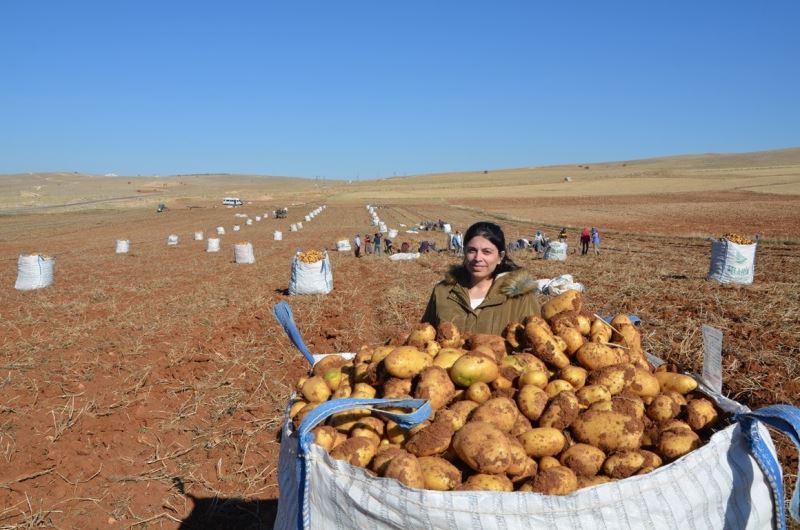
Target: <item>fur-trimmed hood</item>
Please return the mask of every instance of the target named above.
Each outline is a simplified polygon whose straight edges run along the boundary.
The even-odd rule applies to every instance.
[[[502,273],[495,279],[496,285],[491,289],[495,292],[506,296],[510,298],[516,298],[531,293],[537,289],[537,285],[536,281],[527,270],[521,268],[506,273]],[[453,265],[447,271],[442,282],[447,285],[453,285],[458,284],[465,285],[468,278],[468,273],[463,265]]]

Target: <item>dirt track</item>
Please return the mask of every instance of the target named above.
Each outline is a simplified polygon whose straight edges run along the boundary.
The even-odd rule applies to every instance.
[[[287,300],[313,352],[352,351],[363,343],[380,343],[400,334],[419,318],[432,286],[456,258],[442,252],[404,263],[332,253],[335,291],[326,297],[286,297],[291,255],[297,249],[333,247],[334,242],[371,229],[364,204],[334,204],[295,234],[287,228],[318,204],[292,209],[287,220],[268,219],[233,233],[234,211],[256,216],[277,206],[267,204],[236,210],[222,208],[174,209],[159,215],[150,209],[0,217],[0,463],[0,525],[56,526],[66,528],[162,528],[271,528],[277,496],[277,435],[281,414],[294,381],[305,371],[304,361],[276,325],[270,310],[278,300]],[[520,252],[513,258],[541,279],[569,272],[587,286],[586,303],[598,313],[634,312],[643,319],[643,336],[648,350],[695,372],[700,370],[700,324],[707,323],[723,329],[725,393],[753,407],[780,401],[800,405],[800,295],[796,288],[800,262],[800,246],[767,241],[759,247],[755,284],[745,287],[722,286],[706,281],[710,245],[701,236],[672,246],[669,238],[636,234],[703,235],[733,231],[764,234],[775,239],[798,237],[798,199],[766,197],[762,203],[747,194],[716,210],[719,194],[690,206],[662,206],[666,199],[607,199],[548,202],[545,207],[514,200],[458,204],[516,218],[549,220],[548,226],[594,224],[604,234],[601,257],[571,255],[566,263],[545,262]],[[478,216],[474,211],[438,204],[385,204],[378,212],[392,228],[441,217],[463,231]],[[26,251],[57,256],[54,287],[31,292],[15,292],[16,256]],[[218,224],[226,228],[219,254],[204,253],[206,243],[191,240],[195,229],[210,234]],[[257,261],[253,266],[232,264],[232,243],[245,240],[254,244]],[[531,235],[536,226],[518,221],[502,221],[509,238]],[[796,453],[778,440],[788,482],[797,468]],[[401,235],[396,243],[429,237],[443,245],[443,234]],[[114,240],[131,239],[129,255],[114,255]],[[165,238],[172,232],[181,236],[180,245],[168,249]],[[284,241],[272,241],[275,228],[284,231]]]

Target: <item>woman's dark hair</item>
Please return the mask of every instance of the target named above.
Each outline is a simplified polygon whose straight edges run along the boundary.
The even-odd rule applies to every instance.
[[[513,262],[506,251],[506,244],[504,234],[500,226],[494,223],[486,221],[481,221],[470,226],[465,233],[463,239],[463,244],[465,248],[470,240],[477,236],[483,237],[492,243],[498,250],[498,252],[505,252],[504,257],[495,269],[492,275],[494,277],[501,273],[515,270],[521,268]]]

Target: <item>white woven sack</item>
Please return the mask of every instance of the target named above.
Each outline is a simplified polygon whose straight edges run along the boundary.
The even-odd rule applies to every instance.
[[[172,234],[168,236],[167,243],[169,246],[174,246],[178,245],[179,240],[179,236],[174,234]]]
[[[336,245],[337,251],[343,252],[342,251],[348,252],[352,250],[349,240],[345,239],[343,240],[337,241]]]
[[[220,248],[220,240],[217,238],[208,238],[207,241],[207,252],[219,252]]]
[[[311,216],[309,215],[305,215],[304,217],[304,221],[306,222],[310,222],[311,220]]]
[[[116,254],[124,254],[129,252],[129,240],[117,240],[115,250]]]
[[[753,282],[755,259],[757,244],[741,245],[723,238],[722,242],[717,240],[712,241],[710,266],[708,277],[722,283],[749,284]]]
[[[293,224],[290,225],[290,230],[291,232],[295,232],[298,231],[298,225],[293,223]]]
[[[568,247],[567,243],[555,241],[551,241],[545,250],[544,257],[545,260],[550,260],[565,261],[567,257],[567,253]]]
[[[249,226],[253,224],[253,220],[251,219],[247,219],[245,224]]]
[[[394,229],[389,229],[388,233],[388,237],[392,239],[396,238],[398,235],[398,230]]]
[[[225,233],[225,228],[220,226],[216,228],[217,235],[224,235]]]
[[[248,243],[240,243],[234,245],[234,261],[238,264],[251,264],[255,263],[255,260],[252,243],[246,242]]]
[[[233,231],[235,232],[240,231],[240,226],[238,225],[234,225],[233,227]]]
[[[15,289],[24,291],[48,287],[53,284],[53,274],[55,259],[54,257],[35,255],[20,255],[18,258],[18,272],[15,284]]]
[[[282,232],[280,231],[274,231],[273,234],[273,239],[276,240],[282,240]]]
[[[404,261],[418,259],[421,255],[418,251],[413,253],[397,253],[390,256],[389,259],[393,261]]]
[[[450,224],[446,223],[443,226],[443,231],[446,233],[450,233],[452,232],[452,228]]]
[[[262,216],[256,216],[255,218],[256,222],[260,222],[262,218],[260,217]]]
[[[303,263],[295,256],[292,261],[291,274],[289,285],[289,295],[328,294],[333,288],[333,281],[329,257],[326,251],[324,259],[314,263]]]
[[[194,236],[194,240],[198,241],[202,241],[204,238],[204,233],[201,231],[195,231]]]

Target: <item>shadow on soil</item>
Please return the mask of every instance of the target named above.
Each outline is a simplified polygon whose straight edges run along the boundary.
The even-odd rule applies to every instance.
[[[183,520],[179,528],[181,530],[270,530],[274,527],[278,503],[278,499],[252,500],[246,500],[234,498],[200,498],[189,495],[194,503],[194,508],[187,518]]]

